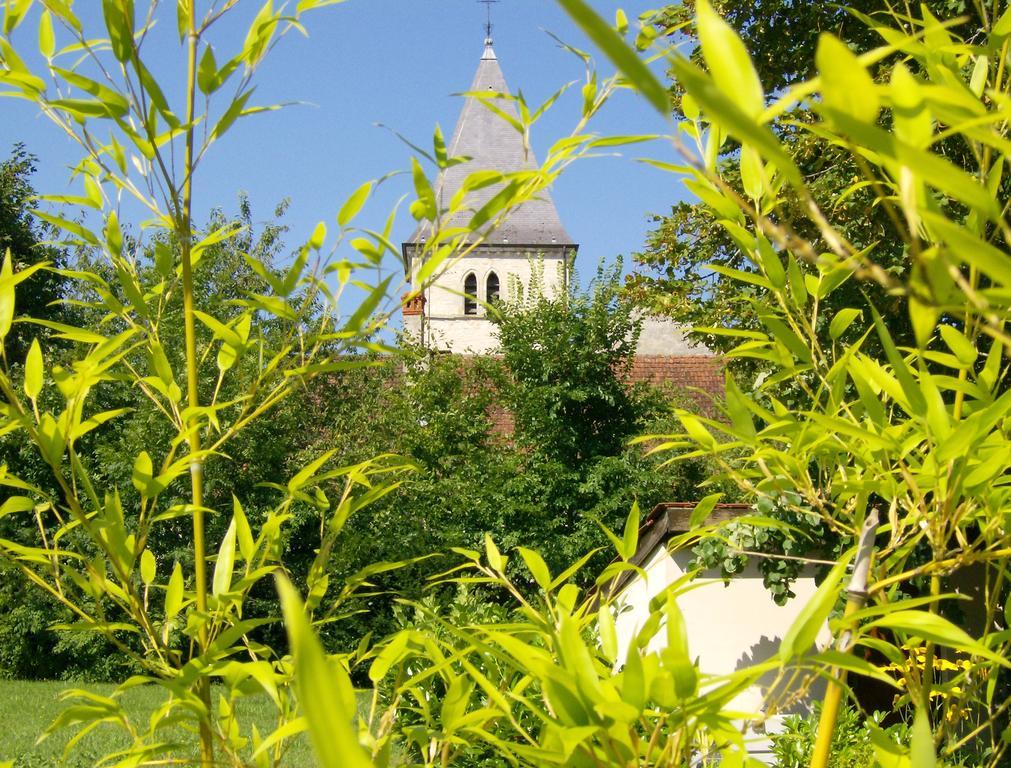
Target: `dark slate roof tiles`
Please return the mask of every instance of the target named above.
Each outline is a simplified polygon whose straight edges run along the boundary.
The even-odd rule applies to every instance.
[[[471,172],[479,170],[493,170],[505,173],[533,169],[539,166],[532,152],[525,147],[522,135],[508,122],[472,97],[467,97],[448,148],[450,156],[468,156],[471,160],[446,170],[436,184],[441,206],[446,206]],[[541,196],[519,206],[491,236],[489,244],[532,245],[575,245],[564,228],[550,195],[545,191]],[[486,46],[469,92],[510,93],[489,40]],[[470,194],[467,208],[476,212],[501,190],[501,185],[493,185]],[[514,118],[519,114],[514,101],[499,98],[494,105]],[[428,225],[422,225],[411,238],[410,243],[422,241]],[[447,226],[463,226],[470,215],[460,215]]]

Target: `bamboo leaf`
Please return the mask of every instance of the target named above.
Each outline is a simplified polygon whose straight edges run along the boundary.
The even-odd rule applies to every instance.
[[[916,710],[910,738],[910,768],[936,768],[936,757],[934,741],[927,712],[924,707],[920,706]]]
[[[748,117],[757,118],[764,109],[764,94],[759,78],[746,48],[737,34],[713,9],[708,0],[699,0],[696,4],[696,18],[699,41],[707,67],[714,81],[723,93],[730,95]]]
[[[373,181],[368,181],[360,186],[344,203],[339,210],[337,217],[338,224],[342,227],[346,226],[360,211],[364,205],[372,191],[374,183]]]
[[[734,99],[690,61],[686,58],[676,55],[671,58],[671,68],[677,78],[710,119],[740,141],[751,146],[775,166],[787,181],[796,186],[803,184],[800,171],[772,132],[741,108]]]
[[[133,0],[102,0],[103,13],[107,30],[109,32],[111,48],[116,59],[121,62],[128,62],[133,56],[133,29],[134,25],[133,12],[134,7]]]
[[[550,590],[552,580],[549,568],[539,553],[524,547],[518,547],[517,550],[537,584],[542,589],[546,591]]]
[[[780,663],[785,664],[794,658],[807,652],[813,645],[819,633],[825,624],[842,591],[841,584],[853,553],[849,552],[840,562],[835,565],[809,601],[805,604],[784,636],[779,649]]]
[[[1002,666],[1011,668],[1011,663],[1002,656],[990,650],[953,623],[939,615],[925,611],[905,610],[889,614],[867,624],[864,628],[879,627],[900,632],[961,651],[965,653],[980,656],[997,662]]]
[[[52,21],[52,17],[49,11],[45,9],[40,16],[38,34],[38,43],[39,51],[47,60],[51,60],[55,51],[55,35]]]
[[[140,571],[142,580],[145,585],[151,585],[154,581],[156,576],[157,564],[156,558],[149,549],[145,549],[141,554],[140,563]]]
[[[670,114],[670,100],[668,91],[656,78],[632,48],[628,46],[617,32],[613,29],[583,0],[559,0],[560,4],[587,35],[604,53],[656,110],[666,117]]]
[[[858,120],[865,122],[874,122],[877,117],[880,103],[874,82],[858,58],[845,43],[829,33],[822,33],[819,38],[816,54],[816,63],[821,76],[822,96],[825,104]]]
[[[704,524],[710,515],[723,494],[721,493],[716,493],[705,496],[701,501],[697,503],[692,511],[689,522],[689,527],[691,531]]]
[[[293,656],[298,698],[309,726],[310,737],[321,768],[371,768],[371,763],[360,746],[350,724],[355,710],[347,705],[345,692],[352,688],[346,672],[341,665],[329,663],[318,640],[313,633],[296,590],[284,576],[278,574],[276,578],[286,627]]]
[[[836,313],[831,322],[829,330],[830,336],[833,340],[838,340],[842,335],[856,319],[862,315],[862,311],[852,308],[843,308]]]
[[[218,73],[218,67],[213,52],[212,46],[208,44],[205,48],[204,52],[200,59],[197,71],[197,81],[199,89],[206,95],[211,95],[220,87],[221,83]]]
[[[622,559],[629,560],[634,557],[638,546],[638,537],[641,514],[638,502],[634,501],[626,520],[623,535],[621,553]]]
[[[166,621],[172,620],[179,612],[182,606],[184,593],[184,580],[182,570],[180,564],[176,562],[169,580],[165,595],[164,612]]]
[[[255,543],[250,526],[239,499],[233,495],[233,519],[236,524],[236,533],[240,554],[246,563],[251,563],[256,550]]]
[[[965,366],[970,366],[975,363],[978,357],[978,352],[974,344],[961,332],[952,326],[946,325],[941,325],[939,329],[942,338],[944,342],[956,357],[961,364]]]
[[[222,595],[229,591],[234,569],[236,538],[236,521],[233,515],[220,546],[214,570],[212,582],[212,594],[216,596]]]
[[[36,400],[43,387],[44,377],[44,366],[42,353],[37,337],[32,342],[25,361],[24,388],[26,394],[32,401]]]

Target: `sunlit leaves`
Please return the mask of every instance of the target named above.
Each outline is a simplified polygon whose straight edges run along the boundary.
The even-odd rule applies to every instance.
[[[322,768],[370,768],[371,763],[359,745],[351,726],[351,720],[355,713],[355,700],[350,681],[343,667],[328,660],[305,615],[301,601],[295,589],[285,577],[278,575],[277,584],[295,666],[295,676],[302,708],[305,714],[316,755]]]
[[[274,13],[273,0],[267,0],[255,17],[249,28],[243,47],[242,57],[248,69],[254,68],[261,60],[265,54],[279,20],[279,15]]]
[[[134,0],[102,0],[103,13],[113,53],[119,62],[126,62],[132,57],[134,50],[133,45],[134,23]]]
[[[51,59],[56,49],[55,35],[53,27],[52,16],[49,11],[43,11],[39,18],[38,41],[39,50],[47,59]]]
[[[782,663],[787,663],[795,656],[803,654],[810,650],[819,634],[824,628],[829,615],[839,599],[843,579],[853,553],[840,561],[824,579],[813,597],[807,601],[780,642],[778,655]]]
[[[819,39],[816,57],[816,62],[821,76],[822,90],[822,97],[826,106],[865,122],[873,122],[877,117],[879,106],[879,100],[874,82],[856,56],[845,43],[829,33],[823,33]]]
[[[669,114],[670,100],[666,90],[641,60],[624,42],[619,34],[609,26],[582,0],[559,0],[559,2],[588,35],[624,74],[658,112],[665,116]]]
[[[8,247],[5,252],[4,260],[0,269],[0,342],[6,337],[10,330],[14,316],[15,298],[11,251]]]
[[[342,227],[347,226],[361,210],[372,191],[374,183],[370,181],[359,186],[343,204],[338,212],[337,219],[338,224]]]
[[[713,9],[707,0],[699,0],[696,6],[698,34],[703,55],[710,74],[719,89],[732,98],[749,118],[757,118],[764,108],[764,96],[762,87],[749,54],[737,34]]]
[[[216,91],[221,84],[218,72],[218,67],[214,55],[212,46],[206,45],[200,60],[197,71],[197,84],[203,94],[209,95]]]

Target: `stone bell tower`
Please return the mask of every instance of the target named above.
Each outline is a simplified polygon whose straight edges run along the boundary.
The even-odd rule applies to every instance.
[[[430,349],[461,354],[490,354],[497,348],[492,323],[486,316],[485,304],[518,298],[509,292],[536,282],[547,297],[560,294],[568,283],[568,267],[578,248],[564,228],[551,197],[546,190],[537,197],[521,205],[466,256],[448,260],[447,265],[423,291],[403,305],[405,335]],[[437,203],[445,209],[469,174],[479,170],[493,170],[504,174],[537,168],[536,159],[524,145],[523,136],[507,121],[471,96],[466,98],[448,149],[449,157],[466,156],[471,160],[443,171],[436,184]],[[488,35],[470,92],[510,93]],[[402,247],[408,278],[414,286],[424,258],[423,249],[432,225],[424,223]],[[470,217],[501,190],[502,185],[494,185],[468,193],[464,212],[444,224],[449,227],[465,225]],[[499,98],[494,105],[512,117],[517,117],[515,102]]]

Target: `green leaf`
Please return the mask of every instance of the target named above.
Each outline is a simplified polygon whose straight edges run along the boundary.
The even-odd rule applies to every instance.
[[[236,532],[239,549],[240,554],[245,562],[250,563],[256,551],[255,543],[250,526],[239,499],[233,495],[233,519],[236,524]]]
[[[723,494],[721,493],[709,494],[696,504],[690,516],[689,525],[691,531],[705,523]]]
[[[439,125],[437,124],[434,131],[433,140],[433,152],[437,166],[441,169],[445,169],[448,165],[448,158],[444,136]]]
[[[436,220],[438,213],[438,208],[435,193],[421,165],[417,159],[412,157],[412,176],[417,197],[418,209],[411,207],[416,219]]]
[[[224,594],[230,589],[234,568],[236,541],[236,521],[234,515],[220,545],[214,570],[212,582],[212,594],[216,596]]]
[[[713,9],[707,0],[699,0],[696,4],[698,38],[707,67],[716,84],[724,93],[732,97],[746,115],[756,119],[764,109],[764,96],[762,86],[747,50],[737,34]]]
[[[169,621],[175,617],[179,612],[182,606],[184,594],[184,578],[180,564],[177,561],[174,565],[165,594],[165,602],[164,606],[165,620]]]
[[[11,251],[7,247],[2,265],[0,268],[0,343],[5,339],[12,325],[15,306],[15,294]]]
[[[232,101],[214,127],[211,133],[211,141],[221,138],[240,116],[245,108],[246,104],[252,95],[254,89],[250,88],[241,94]]]
[[[37,337],[32,342],[25,361],[24,388],[26,394],[32,401],[36,400],[43,387],[44,377],[44,366],[42,353]]]
[[[744,144],[750,145],[775,166],[787,181],[798,187],[803,182],[799,169],[782,147],[778,139],[768,128],[746,113],[735,100],[689,60],[685,57],[673,55],[670,66],[675,76],[704,111],[709,118]]]
[[[180,41],[184,40],[189,32],[190,25],[192,20],[192,4],[193,0],[176,0],[177,18],[177,29]]]
[[[103,0],[103,11],[106,27],[109,33],[112,51],[117,60],[121,62],[127,62],[132,58],[133,50],[133,27],[134,23],[133,14],[133,0]]]
[[[742,185],[745,192],[752,200],[759,201],[765,193],[768,186],[768,181],[761,157],[757,151],[745,144],[741,146],[740,163],[740,170]]]
[[[864,122],[874,122],[878,114],[880,102],[873,80],[857,57],[844,42],[829,33],[822,33],[819,38],[816,56],[816,63],[821,76],[822,88],[822,99],[826,105]]]
[[[151,585],[154,581],[156,576],[157,564],[156,558],[149,549],[145,549],[141,554],[140,563],[140,571],[142,580],[145,585]]]
[[[549,568],[539,553],[524,547],[518,547],[517,550],[537,584],[542,589],[546,591],[550,590],[552,580]]]
[[[306,617],[297,591],[282,574],[276,577],[286,628],[294,660],[295,676],[299,702],[309,725],[309,733],[320,768],[372,768],[371,763],[363,751],[351,726],[355,711],[346,704],[346,691],[352,687],[346,672],[340,664],[330,664]]]
[[[929,717],[923,706],[917,707],[911,732],[910,743],[910,768],[936,768],[936,756],[933,737],[929,721]]]
[[[879,154],[885,163],[892,162],[907,168],[914,178],[921,180],[942,192],[965,204],[991,220],[999,220],[1001,213],[996,201],[979,182],[968,173],[940,155],[902,141],[898,137],[871,124],[862,122],[823,103],[815,107],[835,123],[839,130],[847,134],[867,149]]]
[[[1011,662],[990,650],[953,623],[939,615],[925,611],[905,610],[889,614],[865,625],[865,628],[880,627],[918,637],[924,640],[949,647],[966,653],[983,657],[995,661],[1005,667],[1011,668]]]
[[[344,203],[339,210],[337,217],[338,224],[342,227],[346,226],[360,211],[364,205],[372,191],[374,183],[373,181],[368,181],[360,186]]]
[[[615,621],[610,606],[606,604],[602,604],[598,609],[598,619],[597,624],[598,630],[601,640],[601,647],[606,658],[612,663],[617,659],[618,649],[618,641]]]
[[[784,636],[779,649],[779,656],[781,663],[786,664],[795,657],[806,653],[813,645],[819,633],[825,624],[842,591],[842,581],[853,553],[849,552],[837,563],[826,577],[810,600],[805,604]]]
[[[309,246],[314,249],[318,250],[322,247],[325,241],[327,230],[325,223],[321,221],[317,223],[309,240]]]
[[[142,451],[136,458],[133,468],[132,477],[132,483],[141,495],[147,497],[152,483],[153,475],[153,465],[151,457],[146,451]]]
[[[489,564],[495,571],[502,572],[505,566],[506,560],[501,554],[489,533],[485,533],[485,547],[487,559]]]
[[[216,91],[221,85],[220,79],[218,75],[218,67],[213,52],[212,46],[207,44],[198,66],[197,75],[197,81],[199,89],[206,95],[210,95]]]
[[[250,69],[256,66],[265,54],[271,37],[278,21],[274,13],[272,0],[267,0],[254,19],[250,26],[243,46],[242,57]]]
[[[34,502],[31,498],[22,496],[13,496],[6,499],[0,507],[0,518],[10,514],[33,511],[35,506]]]
[[[630,82],[649,102],[653,107],[665,117],[669,117],[671,105],[668,91],[653,74],[645,64],[614,30],[583,0],[558,0],[564,9]]]
[[[623,560],[629,560],[634,557],[638,546],[638,537],[641,514],[637,500],[632,505],[631,509],[626,519],[622,542],[622,548],[621,555]]]
[[[942,338],[947,346],[963,365],[970,366],[976,362],[979,354],[974,344],[961,332],[952,326],[946,325],[941,325],[939,329]]]
[[[51,59],[55,51],[55,36],[51,13],[47,10],[40,15],[38,34],[38,43],[39,51],[47,60]]]
[[[832,340],[838,340],[842,335],[856,319],[862,315],[862,311],[854,308],[843,308],[836,313],[830,324],[829,332]]]
[[[880,315],[872,304],[870,308],[875,326],[889,362],[891,363],[895,376],[898,380],[912,412],[911,415],[923,413],[926,409],[926,402],[921,391],[904,360],[895,345],[893,339]]]
[[[129,103],[123,95],[105,85],[72,71],[53,66],[52,71],[72,85],[97,98],[102,105],[100,113],[115,117],[123,117],[129,112]],[[65,100],[71,102],[76,100]]]
[[[23,20],[25,15],[33,3],[33,0],[9,0],[4,7],[4,13],[3,34],[9,36],[20,24]]]

